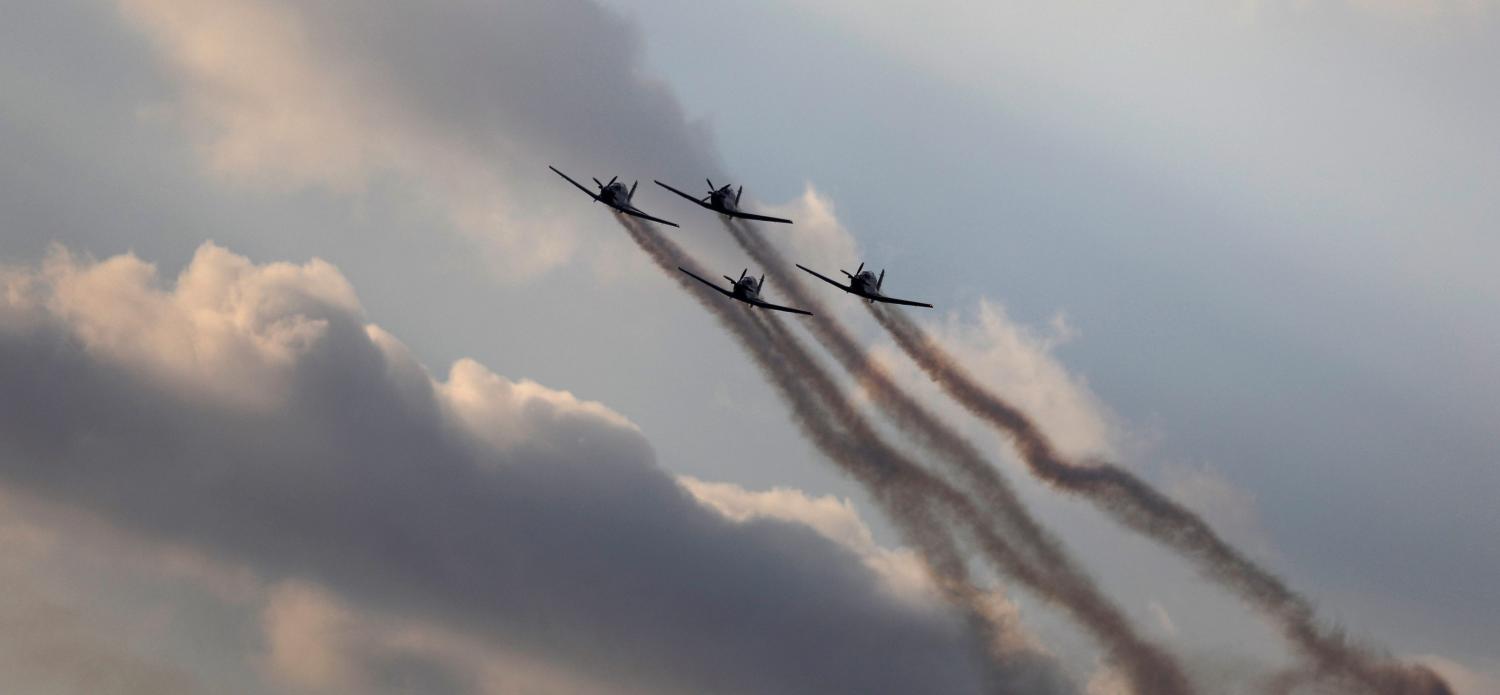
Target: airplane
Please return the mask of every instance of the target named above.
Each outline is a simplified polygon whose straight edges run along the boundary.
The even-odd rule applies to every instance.
[[[759,295],[764,286],[764,275],[758,280],[753,277],[746,277],[748,269],[743,270],[739,279],[722,276],[732,284],[732,290],[727,290],[679,266],[679,270],[720,293],[731,298],[748,304],[754,307],[812,316],[811,312],[799,309],[772,304],[759,299]]]
[[[634,207],[631,202],[638,180],[628,189],[614,177],[607,183],[601,182],[596,178],[592,179],[601,190],[597,195],[556,168],[549,165],[550,169],[567,180],[592,198],[597,202],[601,202],[622,213],[673,227],[680,227],[675,223],[652,216]]]
[[[730,217],[769,222],[792,224],[792,220],[742,212],[737,208],[743,191],[743,185],[737,190],[731,192],[731,185],[727,184],[722,187],[714,187],[710,179],[706,179],[710,189],[708,194],[701,198],[696,198],[684,192],[659,181],[653,181],[658,185],[702,207]]]
[[[883,282],[884,270],[878,276],[872,271],[865,270],[862,262],[854,274],[841,270],[850,280],[847,286],[797,263],[797,267],[847,292],[854,294],[872,302],[876,302],[932,308],[931,304],[909,300],[892,298],[881,294],[880,289]]]

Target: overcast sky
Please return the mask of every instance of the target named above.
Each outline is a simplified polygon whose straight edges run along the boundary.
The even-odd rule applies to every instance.
[[[837,0],[790,3],[189,0],[0,0],[0,375],[0,573],[17,592],[0,600],[0,645],[30,646],[39,657],[0,657],[0,684],[26,692],[233,692],[460,691],[969,691],[1008,677],[1104,689],[1092,645],[1026,592],[1004,591],[1034,644],[987,672],[974,637],[937,599],[877,508],[797,435],[774,392],[699,305],[649,265],[606,212],[545,169],[643,182],[636,203],[683,226],[669,235],[724,275],[751,264],[714,218],[650,184],[745,183],[746,203],[798,221],[764,231],[787,255],[829,271],[865,263],[888,270],[886,291],[936,303],[918,318],[981,377],[1032,412],[1066,451],[1119,459],[1195,509],[1361,640],[1439,666],[1466,695],[1500,690],[1500,410],[1500,283],[1492,269],[1500,253],[1500,7],[1491,2],[925,3],[921,9]],[[1135,622],[1202,673],[1229,674],[1239,688],[1286,655],[1258,620],[1179,561],[1029,480],[1000,440],[944,400],[856,306],[843,315],[895,374],[984,448]],[[763,269],[772,301],[785,268]]]

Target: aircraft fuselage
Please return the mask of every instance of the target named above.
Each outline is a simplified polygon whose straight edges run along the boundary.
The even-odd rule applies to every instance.
[[[877,276],[874,272],[866,270],[859,273],[851,278],[850,283],[850,288],[853,292],[869,296],[880,296],[879,287],[879,280]]]
[[[630,205],[631,198],[629,190],[623,183],[617,182],[606,185],[599,194],[599,200],[604,203],[613,207],[626,207]]]
[[[710,193],[710,197],[709,204],[714,208],[722,211],[737,212],[736,196],[732,190],[726,186]]]
[[[756,278],[747,276],[735,282],[733,293],[736,299],[753,302],[759,300],[759,287]]]

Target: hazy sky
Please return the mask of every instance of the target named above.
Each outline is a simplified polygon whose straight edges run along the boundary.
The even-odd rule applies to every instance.
[[[1465,694],[1500,689],[1500,368],[1500,283],[1491,267],[1500,254],[1500,7],[1490,2],[925,3],[920,9],[836,0],[790,3],[180,0],[0,0],[0,330],[6,400],[0,413],[0,541],[8,587],[0,645],[31,645],[48,658],[0,658],[0,682],[25,692],[233,692],[727,690],[746,692],[980,687],[969,635],[936,602],[876,509],[796,434],[774,393],[700,307],[648,265],[606,212],[546,170],[643,181],[637,204],[684,226],[669,235],[726,275],[750,264],[715,219],[649,183],[697,190],[704,177],[746,184],[746,200],[799,221],[764,233],[814,268],[887,267],[888,291],[939,305],[918,316],[985,379],[1034,413],[1066,450],[1120,459],[1197,510],[1361,639],[1440,665]],[[900,378],[973,436],[1145,631],[1194,662],[1241,679],[1284,656],[1261,623],[1178,561],[1028,480],[999,439],[945,403],[856,306],[844,315]],[[1097,676],[1092,647],[1046,607],[1020,591],[1008,595],[1054,667],[1080,685]]]

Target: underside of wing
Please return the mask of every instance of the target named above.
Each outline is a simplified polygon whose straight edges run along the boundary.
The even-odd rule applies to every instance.
[[[797,267],[834,286],[845,291],[850,291],[847,286],[819,273],[797,263]]]
[[[743,219],[767,222],[793,224],[792,220],[737,211],[722,213],[733,217]]]
[[[654,183],[678,195],[701,207],[708,209],[713,210],[714,208],[700,199],[695,197],[680,190],[663,183],[657,180],[653,180]]]
[[[933,308],[932,304],[908,300],[900,299],[882,296],[867,296],[866,298],[883,303]]]
[[[588,189],[559,170],[549,165],[549,169],[550,169],[592,198],[597,201],[600,197]]]
[[[757,301],[752,304],[760,308],[797,314],[812,316],[812,312],[808,311],[769,303],[762,301]]]
[[[720,293],[732,298],[735,298],[733,293],[687,270],[679,266],[678,269],[682,272]]]
[[[632,207],[627,208],[617,208],[623,213],[636,217],[672,227],[680,227],[676,223],[652,216]]]

